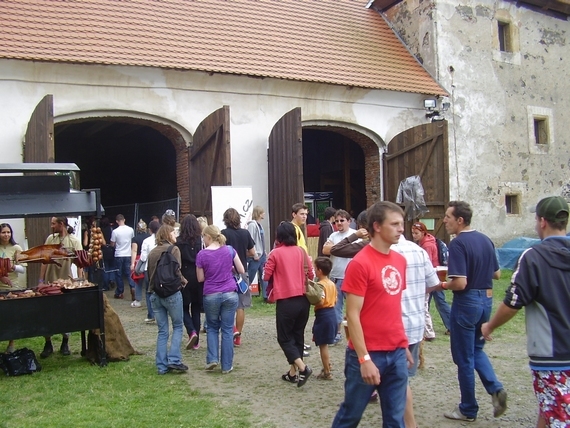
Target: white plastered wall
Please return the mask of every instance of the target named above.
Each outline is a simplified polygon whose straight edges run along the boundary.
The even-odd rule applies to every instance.
[[[189,143],[199,123],[211,113],[224,105],[230,105],[231,129],[232,183],[237,186],[252,186],[254,203],[267,207],[267,141],[272,128],[282,115],[296,107],[301,107],[303,123],[343,123],[354,129],[360,129],[376,142],[380,149],[394,136],[406,129],[425,122],[422,95],[272,79],[261,79],[230,75],[212,75],[200,72],[164,70],[152,68],[44,63],[13,60],[0,60],[0,96],[6,107],[0,118],[0,129],[4,130],[0,142],[0,151],[6,155],[3,162],[22,162],[22,143],[30,116],[37,103],[47,94],[53,94],[55,123],[83,117],[125,116],[154,120],[169,124],[179,130]],[[21,222],[18,233],[23,235]]]

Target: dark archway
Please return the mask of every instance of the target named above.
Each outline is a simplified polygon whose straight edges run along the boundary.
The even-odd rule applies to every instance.
[[[333,206],[351,211],[356,215],[379,199],[379,179],[380,165],[379,150],[372,140],[358,132],[350,129],[334,126],[308,126],[303,128],[303,163],[304,189],[309,192],[333,192]]]
[[[159,201],[175,198],[187,187],[187,171],[177,171],[180,158],[187,159],[186,145],[179,133],[171,127],[147,120],[124,117],[110,117],[73,120],[55,124],[55,162],[75,162],[81,170],[80,188],[100,188],[103,207]]]

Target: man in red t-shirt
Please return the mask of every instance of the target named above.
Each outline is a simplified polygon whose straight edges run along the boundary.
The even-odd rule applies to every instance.
[[[396,244],[404,230],[404,213],[398,205],[387,201],[375,203],[367,212],[370,243],[359,252],[348,265],[342,289],[346,294],[346,312],[350,339],[346,353],[345,368],[345,398],[333,422],[333,428],[357,426],[373,391],[377,389],[380,399],[384,426],[405,428],[404,415],[408,377],[408,361],[412,359],[407,350],[408,344],[402,320],[401,303],[401,295],[406,283],[406,259],[400,254],[390,249],[391,244]]]

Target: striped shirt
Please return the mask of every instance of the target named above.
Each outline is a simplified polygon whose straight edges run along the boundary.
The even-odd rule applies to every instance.
[[[406,288],[402,294],[402,299],[401,303],[404,328],[410,345],[420,342],[423,338],[425,323],[425,301],[426,289],[434,286],[440,283],[435,270],[426,251],[413,242],[406,240],[402,235],[398,243],[391,246],[393,250],[403,255],[407,261],[406,278]]]

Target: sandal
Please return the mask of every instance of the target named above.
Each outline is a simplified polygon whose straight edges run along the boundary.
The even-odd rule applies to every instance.
[[[332,373],[330,372],[326,372],[325,373],[324,368],[317,377],[317,379],[324,380],[332,380],[333,378]]]
[[[282,376],[282,380],[292,383],[296,383],[298,382],[298,378],[297,375],[295,375],[291,376],[289,372],[288,372],[283,375]]]

